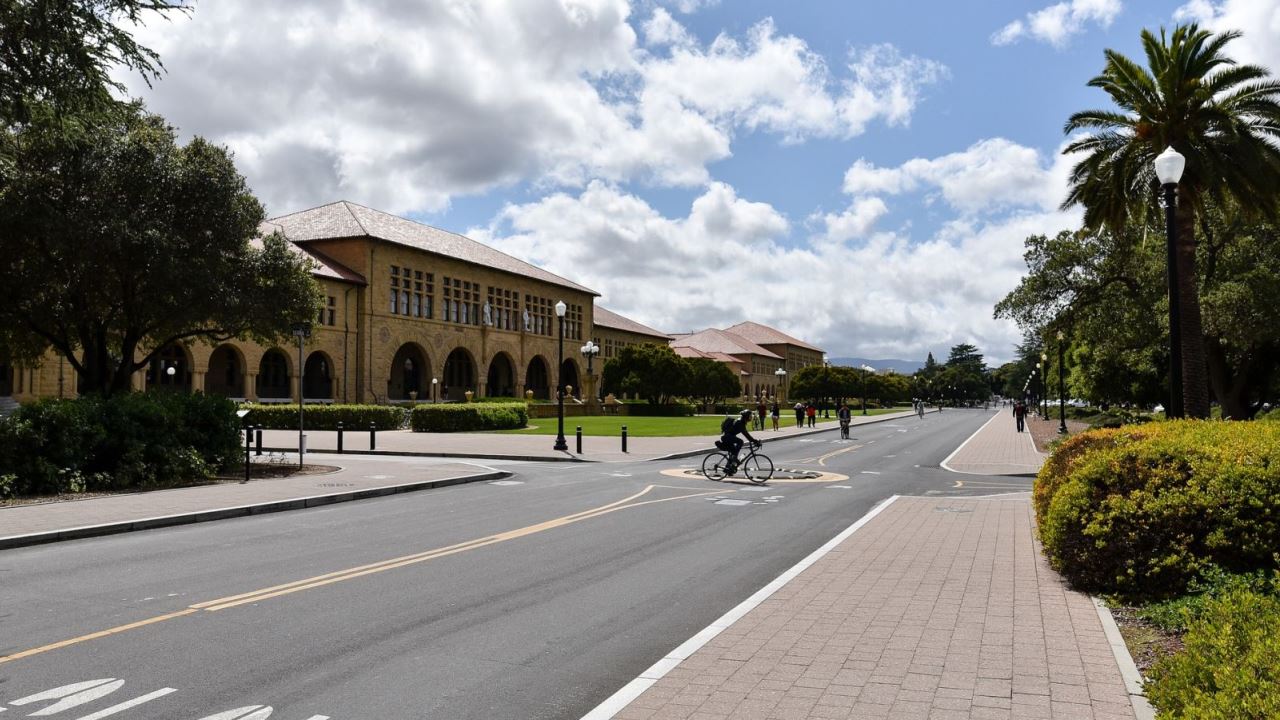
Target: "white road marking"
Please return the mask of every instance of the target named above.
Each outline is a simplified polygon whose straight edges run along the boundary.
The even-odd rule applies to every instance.
[[[613,477],[632,477],[632,474],[628,473],[611,473],[610,475]]]
[[[862,471],[861,474],[863,474],[880,475],[881,473],[877,471]]]
[[[316,715],[306,720],[330,720],[329,716]]]
[[[394,478],[395,476],[391,475],[380,474],[374,475],[365,476],[366,479],[383,480]]]
[[[844,485],[829,485],[825,487],[839,489],[852,489],[852,486]]]
[[[489,484],[499,486],[507,486],[520,485],[525,483],[522,481],[506,480],[500,480],[487,483]]]
[[[725,498],[714,502],[714,504],[732,506],[742,506],[751,504],[752,501],[746,500]]]
[[[888,458],[894,458],[897,456],[893,454],[889,454],[891,455],[886,455],[883,457]]]
[[[57,699],[61,701],[44,709],[31,714],[30,717],[46,716],[82,705],[96,700],[117,690],[123,685],[125,681],[108,678],[66,685],[12,701],[11,705],[20,706],[41,701]]]
[[[82,717],[78,720],[98,720],[167,695],[177,691],[173,688],[164,688],[147,694]]]
[[[252,705],[254,706],[246,706],[203,718],[202,720],[264,720],[270,716],[273,708],[269,706]]]

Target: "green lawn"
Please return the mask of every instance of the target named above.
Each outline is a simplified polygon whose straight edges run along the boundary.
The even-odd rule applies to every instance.
[[[609,416],[565,417],[565,436],[573,436],[576,426],[582,426],[584,436],[620,436],[621,425],[627,425],[629,437],[673,437],[718,435],[723,416],[663,417]],[[555,435],[557,431],[557,419],[553,418],[530,418],[530,426],[519,430],[501,431],[505,433],[543,435]],[[788,425],[788,415],[781,416],[780,427],[794,427],[794,412]],[[899,411],[895,409],[868,410],[868,415]],[[836,423],[834,414],[828,421],[818,417],[819,426]],[[771,433],[771,424],[767,423],[764,435]]]

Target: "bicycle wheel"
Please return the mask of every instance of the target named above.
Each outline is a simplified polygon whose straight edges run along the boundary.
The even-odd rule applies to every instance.
[[[702,472],[705,477],[711,480],[718,481],[722,480],[726,475],[726,470],[728,462],[728,457],[723,453],[711,453],[704,458],[702,465]]]
[[[771,459],[767,456],[759,454],[753,454],[744,461],[742,465],[743,471],[746,477],[753,482],[759,484],[763,483],[772,478],[774,470],[774,466]]]

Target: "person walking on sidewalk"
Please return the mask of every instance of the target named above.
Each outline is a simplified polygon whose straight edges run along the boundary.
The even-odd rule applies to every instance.
[[[812,428],[816,427],[816,418],[817,410],[815,404],[811,402],[807,406],[806,410],[808,421],[808,427]]]
[[[795,405],[794,408],[796,419],[796,427],[804,427],[804,418],[805,408],[804,404],[798,401]]]
[[[1013,412],[1016,422],[1017,433],[1024,432],[1025,424],[1025,420],[1027,412],[1027,406],[1021,401],[1019,401],[1014,405]]]
[[[765,420],[767,409],[764,398],[762,396],[758,401],[755,420],[755,428],[761,431],[765,430]]]
[[[778,431],[780,424],[780,407],[777,401],[775,400],[772,405],[771,412],[772,423],[774,431]]]

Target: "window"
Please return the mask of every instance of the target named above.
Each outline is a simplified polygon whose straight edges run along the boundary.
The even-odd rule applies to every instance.
[[[567,339],[580,340],[583,336],[582,319],[583,313],[583,309],[581,305],[573,304],[569,304],[567,308],[565,319],[565,335]]]
[[[554,334],[553,316],[554,317],[553,303],[550,299],[526,294],[524,298],[525,310],[530,316],[530,325],[529,332],[540,335],[550,336]]]
[[[394,265],[390,267],[391,278],[390,279],[390,312],[393,314],[398,314],[399,276],[399,267]]]
[[[317,320],[317,324],[321,325],[336,326],[336,296],[327,296],[327,301],[326,305],[320,309]]]
[[[482,319],[479,284],[455,278],[444,277],[442,281],[444,302],[444,319],[454,323],[480,326]]]
[[[490,307],[491,321],[494,328],[505,330],[518,330],[519,306],[519,293],[491,286],[487,290],[487,300]]]
[[[390,266],[390,312],[394,314],[417,318],[433,318],[434,275],[406,267]]]

